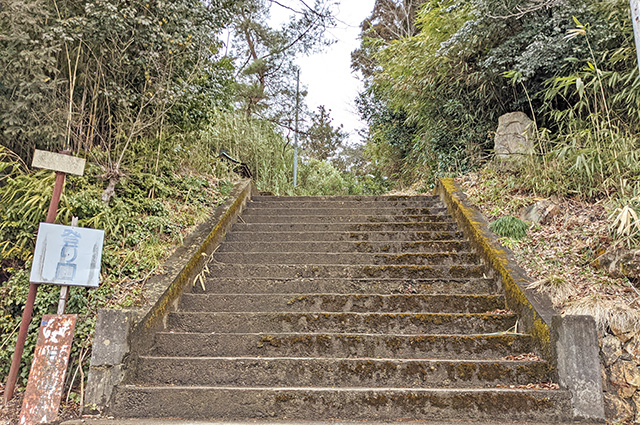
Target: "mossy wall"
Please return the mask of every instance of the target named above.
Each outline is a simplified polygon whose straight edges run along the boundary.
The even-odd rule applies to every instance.
[[[108,406],[115,387],[128,378],[127,374],[133,370],[139,354],[151,346],[155,331],[162,328],[168,313],[174,309],[183,291],[202,271],[208,260],[227,232],[235,222],[256,189],[249,179],[236,184],[227,201],[216,209],[212,216],[185,239],[183,246],[177,249],[163,265],[163,274],[151,278],[144,287],[144,295],[148,305],[140,308],[125,310],[101,310],[98,316],[87,386],[87,396],[85,400],[85,411],[98,413]]]
[[[252,181],[245,180],[236,184],[227,202],[217,208],[213,215],[193,232],[168,260],[163,266],[165,273],[150,280],[144,288],[145,297],[148,301],[147,310],[140,321],[135,327],[131,335],[131,351],[139,352],[148,348],[152,341],[154,331],[162,326],[167,314],[174,309],[186,286],[192,283],[202,271],[210,256],[222,241],[228,231],[235,222],[256,189]]]
[[[435,192],[443,201],[461,229],[469,239],[472,246],[480,257],[484,260],[498,282],[503,287],[508,308],[515,312],[519,316],[518,327],[519,332],[530,334],[536,342],[542,357],[555,364],[552,345],[550,328],[553,315],[558,314],[553,307],[551,300],[546,296],[533,291],[527,288],[530,280],[523,269],[518,266],[511,251],[500,244],[495,234],[489,230],[488,222],[477,209],[471,203],[453,179],[441,179],[436,187]]]

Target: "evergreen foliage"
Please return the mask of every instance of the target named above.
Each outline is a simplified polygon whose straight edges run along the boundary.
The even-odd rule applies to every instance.
[[[490,155],[498,117],[506,112],[523,111],[534,119],[537,129],[537,156],[528,161],[522,175],[531,188],[541,193],[595,197],[633,190],[630,186],[637,186],[637,133],[640,93],[628,2],[622,0],[602,1],[568,0],[537,2],[490,0],[438,0],[421,2],[422,7],[414,14],[416,34],[388,37],[392,32],[379,30],[381,18],[375,14],[363,24],[362,47],[354,57],[354,68],[361,71],[365,79],[365,90],[360,98],[361,114],[370,124],[369,142],[391,152],[386,162],[400,161],[404,166],[400,175],[408,181],[418,178],[431,182],[438,176],[463,172],[477,165]],[[406,2],[390,0],[398,7],[406,6]]]
[[[0,142],[26,159],[35,147],[56,150],[66,148],[78,153],[98,146],[110,154],[105,166],[107,172],[117,173],[122,151],[126,151],[132,140],[152,136],[173,125],[185,129],[205,121],[212,102],[217,106],[229,104],[231,68],[229,61],[218,55],[220,45],[217,36],[234,11],[234,2],[227,0],[214,0],[205,4],[198,0],[148,1],[95,0],[89,2],[70,0],[47,1],[33,0],[6,0],[0,12]]]
[[[312,120],[311,124],[303,136],[302,144],[306,150],[312,157],[321,161],[325,161],[336,155],[339,150],[344,147],[343,145],[348,135],[343,130],[342,124],[335,129],[332,124],[333,120],[330,115],[331,111],[326,109],[322,104],[316,112],[311,115]]]

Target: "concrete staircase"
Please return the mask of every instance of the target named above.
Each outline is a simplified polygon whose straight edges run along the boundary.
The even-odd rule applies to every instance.
[[[525,354],[537,351],[528,335],[514,334],[517,318],[505,310],[505,299],[436,197],[256,197],[249,203],[239,223],[235,225],[208,265],[210,277],[182,296],[178,309],[167,317],[166,328],[156,334],[153,349],[132,360],[124,384],[116,388],[109,413],[117,417],[162,417],[231,420],[407,420],[514,421],[558,423],[572,420],[569,394],[564,390],[535,389],[536,384],[554,379],[554,369],[546,362]]]

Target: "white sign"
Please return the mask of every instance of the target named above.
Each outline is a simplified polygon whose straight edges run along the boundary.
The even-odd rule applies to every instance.
[[[40,223],[36,244],[34,258],[30,278],[31,283],[73,286],[98,287],[104,236],[104,231],[100,230],[67,226],[45,223]]]
[[[35,150],[32,162],[32,166],[36,168],[41,168],[56,171],[63,172],[67,174],[83,175],[86,161],[84,159],[62,154],[39,150]]]

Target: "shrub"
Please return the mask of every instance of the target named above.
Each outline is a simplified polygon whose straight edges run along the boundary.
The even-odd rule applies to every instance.
[[[506,216],[501,218],[500,218],[490,224],[490,229],[499,236],[519,240],[526,236],[529,225],[515,216]]]

